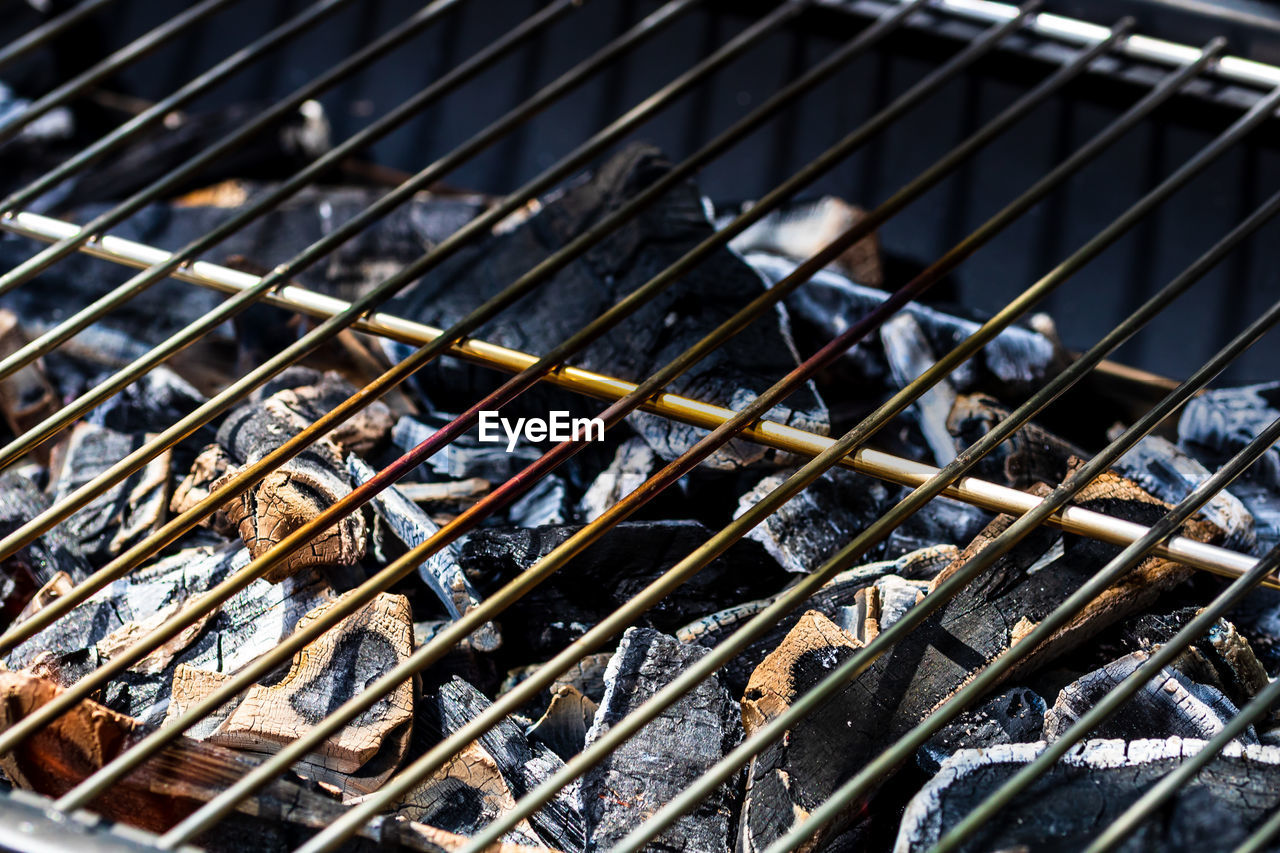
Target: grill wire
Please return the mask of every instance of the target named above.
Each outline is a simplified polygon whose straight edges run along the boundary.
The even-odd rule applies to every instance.
[[[282,183],[252,199],[216,228],[173,253],[115,237],[108,232],[281,119],[436,23],[465,0],[436,0],[199,154],[82,226],[24,209],[55,187],[345,5],[349,0],[319,0],[0,202],[0,228],[50,245],[0,277],[0,295],[79,251],[141,272],[0,361],[0,379],[11,375],[169,276],[230,295],[212,313],[186,327],[0,449],[0,468],[9,468],[82,416],[255,303],[272,304],[320,319],[316,327],[96,477],[0,540],[0,557],[9,557],[348,327],[416,346],[416,351],[274,451],[96,571],[72,590],[0,636],[1,654],[58,622],[87,598],[153,557],[220,507],[443,354],[515,374],[417,447],[206,593],[186,601],[158,626],[0,735],[0,754],[6,754],[472,428],[481,410],[495,409],[542,381],[606,401],[606,427],[641,409],[710,430],[706,437],[359,693],[155,841],[160,849],[175,849],[214,827],[256,792],[417,672],[425,669],[735,437],[790,451],[810,459],[788,479],[485,710],[394,775],[299,850],[331,851],[584,657],[611,640],[829,469],[837,465],[911,488],[913,491],[830,558],[570,760],[467,843],[476,852],[496,841],[720,667],[914,513],[940,495],[1018,518],[900,618],[652,815],[613,849],[639,851],[802,718],[811,714],[1027,535],[1046,524],[1124,548],[1021,640],[836,790],[767,851],[798,849],[1142,559],[1154,554],[1233,579],[1228,587],[1060,738],[988,796],[937,843],[936,850],[956,849],[1259,584],[1279,588],[1280,548],[1258,559],[1176,535],[1182,524],[1280,439],[1280,421],[1274,422],[1150,528],[1070,505],[1071,499],[1204,387],[1280,320],[1279,301],[1043,499],[969,476],[974,465],[1083,378],[1280,212],[1280,191],[1230,231],[979,440],[941,469],[865,447],[879,429],[1268,120],[1280,106],[1280,87],[1266,93],[1217,137],[853,428],[836,440],[765,420],[766,412],[954,269],[1192,82],[1213,73],[1226,49],[1220,38],[1186,54],[1135,104],[889,297],[740,411],[663,391],[667,385],[912,203],[990,142],[1098,62],[1132,47],[1132,20],[1115,22],[1104,37],[1077,44],[1077,54],[703,339],[642,382],[563,365],[666,288],[920,105],[972,64],[1027,35],[1038,19],[1035,2],[999,19],[945,62],[699,245],[548,353],[530,354],[490,344],[470,335],[857,57],[920,16],[953,14],[930,0],[894,3],[850,40],[723,131],[627,202],[446,330],[378,311],[383,302],[588,164],[737,57],[799,16],[810,4],[784,1],[523,185],[352,303],[319,294],[290,282],[410,198],[498,142],[699,4],[700,0],[671,0],[513,109],[379,198],[374,204],[262,277],[199,260],[204,252],[278,207],[346,157],[391,132],[578,8],[578,0],[556,0]],[[584,449],[585,442],[561,443],[49,806],[55,813],[91,809],[96,799],[192,727]],[[204,0],[29,104],[27,110],[0,124],[0,142],[236,0]],[[1112,849],[1280,698],[1280,680],[1265,688],[1195,755],[1186,758],[1100,834],[1090,850]],[[0,50],[0,67],[33,51],[113,1],[87,0]],[[1262,823],[1239,850],[1260,850],[1280,831],[1280,812]]]

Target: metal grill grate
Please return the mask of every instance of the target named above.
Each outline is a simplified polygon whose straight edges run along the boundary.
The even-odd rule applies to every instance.
[[[1223,56],[1226,44],[1185,47],[1131,34],[1132,21],[1105,28],[986,1],[825,4],[843,16],[874,14],[855,37],[796,77],[625,203],[445,330],[379,310],[392,296],[565,180],[762,40],[812,11],[806,3],[782,2],[432,249],[350,303],[291,283],[302,273],[414,195],[505,138],[523,123],[646,42],[699,1],[669,1],[495,121],[391,190],[374,204],[262,277],[198,259],[230,236],[276,208],[351,154],[369,146],[577,9],[577,0],[556,0],[300,171],[237,209],[205,235],[172,253],[112,235],[111,230],[291,112],[438,22],[465,0],[436,0],[192,159],[81,226],[31,210],[32,203],[168,115],[301,34],[348,0],[319,0],[0,203],[0,228],[50,245],[0,276],[0,293],[37,286],[36,276],[78,252],[142,271],[0,361],[0,380],[61,347],[77,334],[167,277],[230,295],[198,320],[0,448],[0,467],[12,467],[114,395],[252,305],[263,302],[316,318],[319,324],[202,405],[0,540],[0,554],[11,556],[349,327],[416,347],[410,355],[283,445],[231,476],[215,491],[0,637],[0,653],[41,634],[110,582],[121,579],[310,445],[440,356],[465,359],[513,375],[443,428],[214,588],[182,603],[178,610],[0,735],[0,755],[13,750],[472,428],[481,410],[498,409],[541,381],[608,402],[601,416],[610,428],[638,409],[708,430],[708,435],[585,527],[160,838],[142,839],[163,850],[190,843],[413,675],[423,671],[735,437],[796,454],[810,460],[775,489],[482,712],[398,772],[299,849],[331,850],[368,827],[399,798],[587,655],[602,647],[834,465],[911,488],[911,493],[464,845],[465,850],[485,849],[549,801],[831,579],[848,568],[927,502],[945,496],[1018,518],[898,620],[651,816],[614,849],[637,851],[818,708],[1042,524],[1123,547],[1123,550],[965,686],[848,780],[842,780],[824,804],[782,827],[768,853],[806,848],[878,782],[1145,557],[1155,555],[1231,578],[1232,583],[1101,703],[973,810],[935,848],[955,850],[1259,584],[1279,588],[1280,551],[1259,559],[1180,535],[1181,525],[1280,439],[1280,421],[1260,434],[1191,495],[1149,527],[1071,504],[1101,474],[1195,395],[1280,320],[1280,302],[1254,320],[1200,368],[1046,496],[976,479],[970,472],[989,453],[1093,370],[1280,212],[1280,192],[1270,198],[1120,323],[945,467],[936,467],[865,446],[894,417],[1159,208],[1161,204],[1267,121],[1280,105],[1280,69]],[[1259,90],[1238,119],[931,366],[838,439],[767,420],[766,413],[1057,190],[1102,152],[1197,81],[1225,81]],[[881,303],[741,410],[663,391],[677,377],[802,287],[815,273],[919,199],[1036,107],[1104,62],[1141,65],[1150,89],[1100,131]],[[925,21],[982,23],[988,29],[674,264],[547,353],[525,353],[470,337],[666,193],[774,119],[841,68],[902,28]],[[889,195],[862,219],[662,369],[636,383],[564,363],[667,288],[680,288],[683,275],[930,99],[960,72],[1015,41],[1054,43],[1062,64],[1012,104]],[[581,451],[584,442],[563,442],[55,801],[43,813],[65,815],[93,807],[96,799],[191,728]],[[0,122],[0,142],[233,0],[205,0]],[[1094,850],[1119,844],[1280,697],[1276,682],[1262,690],[1221,733],[1159,781],[1094,842]],[[112,0],[89,0],[0,51],[0,68],[54,38]],[[1244,849],[1260,849],[1280,830],[1280,816],[1260,825]],[[31,821],[2,829],[6,845],[46,831]]]

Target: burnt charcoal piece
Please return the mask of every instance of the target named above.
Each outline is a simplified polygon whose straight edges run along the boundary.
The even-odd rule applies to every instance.
[[[246,492],[221,507],[229,523],[236,527],[252,555],[257,557],[350,492],[351,483],[343,457],[344,451],[366,452],[384,441],[392,426],[391,414],[381,403],[374,403],[279,467]],[[178,494],[198,497],[202,489],[215,489],[235,472],[232,466],[252,464],[273,451],[356,390],[335,375],[327,375],[320,383],[276,391],[269,397],[234,410],[218,430],[217,442],[227,456],[227,473],[207,486],[203,484],[219,466],[203,453],[188,478],[178,489]],[[366,552],[366,527],[363,513],[353,512],[317,535],[307,546],[295,552],[265,575],[268,581],[277,582],[307,566],[354,566]]]
[[[1084,848],[1146,790],[1203,747],[1203,742],[1174,740],[1090,740],[1071,750],[994,820],[988,822],[958,849],[965,851],[1014,850],[1076,850]],[[1280,804],[1280,749],[1233,744],[1182,788],[1154,818],[1145,822],[1119,849],[1126,851],[1166,850],[1231,851]],[[930,849],[944,833],[1043,749],[1043,744],[1011,744],[979,750],[963,750],[944,763],[941,771],[913,798],[903,818],[895,847],[896,853],[913,853]]]
[[[530,352],[547,352],[713,233],[695,186],[686,182],[670,191],[539,287],[535,295],[480,329],[477,337]],[[670,165],[651,147],[634,144],[607,161],[589,179],[573,182],[520,226],[456,254],[389,307],[392,312],[445,328],[666,173]],[[645,378],[714,329],[764,288],[759,276],[726,247],[715,252],[576,358],[577,365],[635,381]],[[784,311],[769,312],[670,384],[670,391],[739,408],[798,363]],[[674,458],[698,440],[702,431],[646,413],[634,413],[627,420],[663,459]],[[431,397],[444,390],[470,396],[492,389],[491,374],[451,361],[433,364],[418,375]],[[788,408],[774,407],[768,418],[804,429],[827,432],[827,410],[810,383],[789,397]],[[522,395],[524,408],[509,415],[535,414],[545,418],[548,407],[590,414],[583,401],[537,388],[539,393]],[[768,458],[772,453],[759,446],[737,441],[708,460],[712,467],[731,468]]]
[[[197,408],[207,400],[195,387],[164,365],[160,365],[90,412],[86,419],[91,423],[124,433],[161,432]],[[213,430],[206,427],[195,433],[207,441],[213,439]]]
[[[879,334],[894,384],[899,388],[904,388],[931,367],[936,360],[919,322],[909,313],[901,312],[881,326]],[[957,454],[956,440],[948,430],[948,419],[956,401],[956,391],[948,379],[943,380],[924,391],[908,409],[933,457],[935,464],[942,467],[954,460]]]
[[[473,435],[465,434],[427,459],[417,470],[423,480],[459,480],[477,477],[492,482],[501,482],[508,479],[541,455],[539,451],[521,440],[512,452],[507,452],[505,443],[482,443]],[[433,417],[429,423],[404,415],[395,424],[391,432],[391,442],[400,453],[406,453],[433,435],[447,420]]]
[[[963,544],[971,541],[992,519],[992,514],[966,503],[939,496],[928,502],[888,536],[883,547],[885,559],[895,559],[906,554],[943,543]]]
[[[1213,470],[1256,437],[1266,426],[1280,416],[1280,381],[1256,385],[1210,390],[1192,398],[1185,406],[1178,423],[1179,445]],[[1250,468],[1247,475],[1275,490],[1280,490],[1280,449],[1272,447]]]
[[[112,821],[158,833],[167,830],[253,770],[258,761],[233,750],[181,737],[95,800],[95,812]],[[152,728],[91,701],[83,701],[0,760],[6,778],[20,788],[55,797],[65,793],[151,733]],[[197,841],[203,849],[232,853],[243,850],[284,851],[293,849],[345,813],[340,803],[291,781],[276,780],[238,803],[238,810]],[[466,841],[436,828],[379,817],[359,831],[362,838],[385,845],[394,844],[421,851],[458,850]],[[57,696],[61,689],[49,681],[23,673],[0,672],[0,725],[6,728]],[[354,850],[387,849],[360,842]],[[500,853],[518,853],[516,848],[506,848]]]
[[[77,541],[64,524],[59,524],[0,563],[0,622],[7,624],[22,611],[34,594],[62,571],[77,583],[88,575],[89,567]],[[30,479],[12,471],[0,474],[0,535],[8,535],[32,519],[49,506],[49,502]]]
[[[665,521],[661,522],[623,522],[528,593],[500,617],[503,635],[510,647],[526,654],[521,663],[543,651],[554,652],[642,590],[645,586],[710,537],[710,531],[697,521]],[[757,544],[746,542],[735,545],[640,618],[643,625],[669,630],[719,606],[723,601],[746,600],[774,592],[786,583],[787,577]],[[476,587],[487,593],[524,571],[580,529],[575,526],[532,528],[480,528],[471,533],[461,550],[460,565]]]
[[[407,794],[397,807],[397,814],[467,836],[474,833],[505,811],[528,792],[563,767],[563,763],[548,747],[528,741],[521,726],[507,717]],[[551,801],[505,836],[505,841],[570,851],[582,850],[584,835],[582,819],[576,804],[576,784],[557,793]],[[420,704],[424,712],[418,716],[425,726],[445,735],[453,733],[489,708],[490,702],[470,684],[456,678],[442,685],[435,697],[426,697]]]
[[[418,574],[437,598],[442,602],[450,617],[456,620],[481,603],[481,598],[472,586],[459,564],[458,546],[451,543],[426,559],[418,568]],[[373,498],[370,504],[375,514],[406,549],[415,548],[440,531],[423,511],[392,486]],[[494,623],[486,622],[470,636],[470,641],[478,651],[493,651],[501,646],[501,636]],[[347,459],[348,470],[355,484],[363,484],[372,478],[375,472],[357,456],[349,455]]]
[[[198,737],[207,742],[253,752],[273,752],[297,738],[369,684],[406,659],[411,652],[412,628],[408,602],[403,596],[382,593],[294,656],[286,673],[279,681],[251,686],[241,700],[233,700],[201,723]],[[407,748],[413,712],[413,684],[408,680],[323,743],[303,763],[302,775],[321,780],[343,791],[346,798],[376,791],[398,766]],[[168,714],[172,718],[209,695],[226,681],[229,675],[180,664],[175,670]],[[327,602],[301,618],[295,630],[303,629],[333,605]]]
[[[1074,458],[1087,458],[1088,454],[1032,422],[1018,430],[983,458],[973,470],[976,476],[1024,490],[1038,482],[1056,484],[1064,479]],[[995,425],[1006,418],[1010,412],[992,398],[981,395],[960,396],[953,408],[949,420],[949,428],[963,446],[971,445],[992,430]]]
[[[1210,685],[1198,683],[1176,669],[1167,667],[1149,681],[1114,714],[1090,732],[1093,737],[1132,740],[1144,737],[1176,737],[1206,740],[1216,735],[1239,710],[1221,691]],[[1063,689],[1044,718],[1044,739],[1053,742],[1110,691],[1139,668],[1150,656],[1145,652],[1135,652],[1090,673]],[[1259,743],[1251,725],[1239,738],[1246,745]]]
[[[85,555],[95,564],[103,564],[140,541],[162,524],[169,501],[171,452],[166,450],[139,470],[112,487],[67,519],[65,524]],[[54,501],[59,502],[153,438],[151,434],[128,434],[82,421],[72,432],[64,452],[61,470],[55,484]]]
[[[1035,531],[933,613],[897,644],[893,654],[879,658],[817,712],[790,729],[785,739],[770,745],[753,760],[738,841],[742,850],[761,850],[790,828],[796,818],[822,803],[839,783],[860,768],[890,740],[906,732],[970,679],[972,674],[1023,637],[1046,615],[1118,551],[1115,547],[1042,528]],[[1017,679],[1096,634],[1115,621],[1151,603],[1163,591],[1185,580],[1190,570],[1158,558],[1147,558],[1048,641],[1033,650],[1004,676]],[[1080,492],[1079,505],[1148,525],[1165,513],[1168,508],[1129,482],[1108,473]],[[932,582],[938,584],[1013,522],[1002,515]],[[867,803],[859,801],[814,840],[817,847],[843,830]],[[1194,520],[1183,531],[1203,541],[1222,534],[1205,523]]]
[[[1011,399],[1040,385],[1054,370],[1058,356],[1052,341],[1035,331],[1014,325],[1003,331],[982,349],[981,354],[957,368],[949,378],[960,394],[981,390]],[[879,306],[889,296],[886,292],[858,284],[831,270],[823,270],[786,298],[785,306],[797,329],[797,339],[812,345],[800,347],[806,353],[827,342]],[[918,322],[934,354],[946,353],[979,328],[979,323],[952,316],[914,302],[902,309]],[[868,338],[841,357],[841,363],[849,377],[880,384],[886,391],[892,388],[883,350],[877,341]],[[745,258],[769,283],[776,283],[794,270],[796,263],[771,255],[754,251]]]
[[[578,508],[584,521],[591,522],[598,518],[610,507],[632,492],[661,467],[661,463],[656,454],[642,439],[634,437],[626,440],[618,448],[612,461],[592,482],[579,502]]]
[[[961,749],[976,749],[1011,743],[1030,743],[1040,740],[1046,711],[1046,702],[1036,692],[1023,687],[1015,687],[989,698],[979,706],[965,710],[918,750],[916,759],[921,769],[930,774],[937,773],[942,762]]]
[[[901,489],[854,472],[836,468],[827,472],[749,532],[746,537],[760,543],[788,572],[807,573],[816,569],[829,557],[886,511],[898,499]],[[740,499],[735,517],[740,515],[784,482],[795,470],[787,469],[766,476]]]
[[[587,850],[608,849],[717,762],[741,741],[743,733],[738,706],[713,675],[674,703],[583,776],[580,782],[580,800],[587,829]],[[588,746],[604,735],[609,728],[706,654],[705,650],[681,643],[652,629],[631,628],[625,634],[605,674],[606,690],[586,740]],[[693,811],[682,816],[650,845],[661,849],[715,853],[732,849],[732,834],[738,807],[739,785],[734,779],[721,785]]]
[[[826,196],[814,201],[791,202],[765,216],[731,241],[730,247],[741,254],[752,252],[767,252],[781,255],[796,262],[804,261],[864,218],[865,211],[834,196]],[[878,235],[871,233],[846,250],[829,266],[854,280],[870,287],[881,287],[884,279]],[[718,213],[717,226],[721,228],[751,205]]]
[[[573,520],[567,485],[563,479],[554,475],[542,477],[524,494],[510,505],[506,513],[507,519],[513,525],[529,528],[561,524]]]
[[[1261,556],[1280,543],[1280,492],[1262,483],[1248,479],[1241,479],[1231,485],[1231,494],[1238,498],[1252,519],[1255,544],[1252,552],[1256,555]]]
[[[848,616],[842,611],[858,606],[858,594],[881,579],[891,576],[904,576],[909,579],[929,580],[954,560],[958,552],[955,546],[945,545],[920,550],[891,561],[877,562],[847,570],[835,576],[806,601],[805,608],[816,610],[841,625],[848,625]],[[675,633],[682,642],[713,648],[771,603],[772,598],[737,605],[711,614],[687,624]],[[719,676],[723,684],[733,693],[741,695],[752,672],[796,624],[802,614],[794,611],[783,617],[722,669]]]
[[[1154,496],[1168,503],[1176,504],[1211,476],[1211,472],[1195,459],[1170,442],[1157,436],[1146,436],[1112,467],[1119,473],[1137,483]],[[1198,513],[1226,533],[1227,537],[1222,544],[1234,550],[1249,552],[1255,546],[1254,519],[1240,500],[1224,489],[1215,494]]]

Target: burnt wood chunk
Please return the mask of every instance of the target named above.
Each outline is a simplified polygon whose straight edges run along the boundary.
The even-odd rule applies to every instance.
[[[167,830],[253,770],[259,760],[230,749],[181,737],[94,800],[94,811],[108,819],[156,833]],[[94,702],[83,701],[0,760],[0,769],[13,785],[51,797],[62,795],[150,734],[153,728]],[[196,840],[201,848],[219,853],[237,853],[247,849],[285,853],[341,817],[345,809],[336,801],[291,781],[277,780],[238,802],[237,811]],[[343,850],[373,851],[393,846],[432,853],[460,850],[467,840],[445,830],[391,817],[378,817],[358,831],[361,836]],[[49,681],[27,674],[0,671],[0,727],[6,728],[57,696],[61,689]],[[530,848],[499,844],[495,853],[522,853]]]
[[[1032,743],[1040,740],[1045,721],[1046,703],[1040,695],[1025,687],[1014,687],[990,697],[979,705],[965,710],[955,719],[938,732],[918,750],[916,759],[922,770],[930,774],[935,774],[946,759],[961,749],[976,749],[1011,743]]]
[[[1157,436],[1147,436],[1120,458],[1113,467],[1120,474],[1132,480],[1154,496],[1170,504],[1177,504],[1211,476],[1211,472],[1198,461],[1167,440]],[[1256,540],[1253,517],[1238,498],[1225,489],[1216,493],[1198,513],[1226,533],[1224,547],[1247,552],[1252,550]],[[1120,431],[1118,427],[1108,434],[1113,438]]]
[[[110,488],[64,522],[83,552],[93,563],[104,563],[143,539],[162,524],[169,501],[171,452],[166,450],[136,472]],[[59,502],[155,437],[151,434],[128,434],[81,421],[73,430],[62,457],[61,471],[56,480],[54,500]]]
[[[692,183],[681,183],[545,282],[536,296],[484,326],[478,334],[486,340],[530,352],[545,352],[668,266],[714,232],[698,193]],[[390,303],[390,312],[446,328],[512,280],[653,183],[671,167],[654,148],[637,144],[620,151],[585,180],[572,181],[523,224],[461,251],[422,279],[412,290]],[[575,359],[576,365],[639,382],[723,322],[765,286],[758,275],[727,247],[714,252],[680,278],[679,286],[662,292]],[[740,408],[798,362],[784,311],[769,312],[674,381],[668,390]],[[639,411],[627,419],[662,458],[671,460],[698,440],[701,430]],[[828,429],[827,411],[812,384],[808,382],[767,415],[772,420],[823,433]],[[423,388],[473,395],[492,386],[488,374],[458,362],[431,364],[418,375]],[[583,401],[549,389],[532,389],[511,414],[545,416],[549,407],[589,415]],[[707,460],[712,467],[732,468],[771,457],[769,449],[736,441]]]
[[[931,367],[937,360],[919,323],[910,313],[900,312],[881,326],[879,333],[894,384],[900,388],[904,388]],[[957,454],[956,440],[948,430],[948,420],[958,394],[946,378],[921,393],[909,409],[936,464],[941,468],[954,460]]]
[[[763,850],[884,748],[885,744],[909,730],[968,681],[973,674],[1026,635],[1047,614],[1119,551],[1113,546],[1039,528],[948,601],[814,713],[789,730],[784,740],[771,744],[752,761],[738,844],[744,850]],[[1184,580],[1191,570],[1154,557],[1144,560],[1041,646],[1033,650],[1004,676],[1016,679],[1091,637],[1124,616],[1150,604],[1163,591]],[[1165,513],[1168,507],[1122,478],[1107,473],[1081,492],[1078,505],[1148,525]],[[933,580],[934,588],[1013,522],[1002,515],[969,545],[953,564]],[[806,848],[816,850],[846,827],[866,802],[852,803],[846,815],[815,836]],[[1193,520],[1183,531],[1202,541],[1222,534],[1204,523]]]
[[[408,604],[404,597],[383,593],[293,656],[288,670],[281,679],[249,688],[241,700],[202,723],[201,737],[208,742],[254,752],[272,752],[299,737],[354,695],[408,657],[411,651],[412,629]],[[407,747],[413,712],[413,685],[408,680],[323,743],[308,759],[306,773],[334,785],[346,795],[365,794],[375,789],[396,769]],[[230,675],[181,665],[174,672],[169,716],[176,716],[220,686]],[[296,630],[301,630],[334,605],[325,603],[299,620]]]
[[[867,476],[838,468],[830,470],[751,530],[746,537],[759,543],[789,572],[806,573],[815,570],[829,557],[882,514],[896,501],[899,491],[897,487],[885,485]],[[786,469],[766,476],[740,498],[736,515],[742,514],[784,482],[796,469]]]
[[[612,461],[592,482],[579,502],[579,509],[585,522],[593,521],[599,517],[609,508],[632,492],[661,467],[661,461],[651,447],[640,438],[632,437],[623,442],[618,448]]]
[[[1280,415],[1280,381],[1255,385],[1209,390],[1192,398],[1183,409],[1177,426],[1179,445],[1214,470],[1230,456],[1239,451]],[[1246,476],[1264,484],[1273,491],[1280,490],[1280,449],[1272,447],[1250,468]]]
[[[1165,740],[1089,740],[1071,750],[994,819],[988,822],[958,849],[965,851],[1082,849],[1151,786],[1205,746],[1202,741],[1173,739]],[[1276,747],[1232,745],[1175,794],[1154,819],[1148,820],[1118,849],[1131,852],[1149,850],[1228,851],[1234,849],[1280,805],[1280,751]],[[1013,744],[958,752],[910,803],[902,820],[894,853],[913,853],[930,849],[949,828],[1042,751],[1044,744]]]
[[[0,562],[0,623],[7,624],[21,612],[37,591],[52,581],[57,574],[63,573],[76,583],[88,575],[89,567],[78,543],[65,524],[59,524]],[[0,475],[0,535],[8,535],[34,518],[49,506],[49,500],[30,479],[10,470]]]
[[[256,558],[349,493],[351,486],[343,452],[367,452],[387,440],[393,422],[385,405],[374,403],[270,473],[262,481],[221,507],[230,525],[236,528],[252,555]],[[282,388],[232,412],[218,429],[217,442],[227,458],[207,448],[179,490],[177,506],[184,507],[217,488],[243,466],[257,462],[356,391],[333,373],[309,385]],[[317,534],[310,542],[263,576],[275,583],[307,566],[351,566],[359,562],[366,549],[366,527],[363,513],[353,512]],[[210,475],[223,468],[222,476],[210,482]]]
[[[858,598],[864,590],[890,575],[915,580],[929,580],[955,559],[959,549],[952,545],[942,545],[910,553],[891,561],[880,561],[849,569],[832,578],[807,600],[805,607],[819,612],[849,630],[863,618],[853,619],[845,610],[867,605]],[[713,648],[771,603],[772,597],[726,608],[687,624],[675,633],[682,642]],[[779,619],[776,625],[764,633],[722,669],[719,676],[726,688],[739,696],[745,688],[752,672],[798,622],[801,613],[794,611]],[[877,608],[877,623],[880,615]]]
[[[583,776],[580,782],[580,801],[587,826],[587,850],[607,849],[695,780],[741,741],[743,732],[737,704],[713,675],[674,703]],[[707,652],[651,629],[631,628],[625,634],[605,674],[606,690],[585,741],[589,747],[617,722],[666,685]],[[738,808],[738,786],[735,780],[723,784],[651,843],[656,849],[717,852],[732,849],[732,834]]]
[[[482,600],[459,565],[458,546],[451,542],[419,564],[418,574],[443,605],[451,618],[455,621],[480,604]],[[422,544],[440,531],[425,513],[393,485],[374,497],[370,503],[374,513],[406,550]],[[477,651],[493,651],[501,647],[501,635],[493,622],[486,622],[468,638]],[[362,484],[373,478],[375,472],[357,456],[350,454],[347,458],[348,470],[355,484]]]
[[[522,727],[506,717],[406,795],[396,809],[398,815],[469,836],[512,807],[516,801],[562,767],[563,763],[547,746],[527,740]],[[566,851],[580,851],[583,846],[583,825],[574,796],[576,785],[557,793],[553,799],[510,832],[504,840],[512,843],[547,846]],[[424,698],[419,721],[442,736],[453,733],[490,707],[489,701],[471,685],[457,678],[443,684],[435,696]]]
[[[1114,714],[1090,731],[1092,737],[1132,740],[1146,737],[1198,739],[1205,740],[1217,734],[1238,711],[1237,707],[1214,686],[1197,682],[1176,668],[1166,667],[1151,679]],[[1044,739],[1051,742],[1057,739],[1107,694],[1148,660],[1151,655],[1141,651],[1130,654],[1086,675],[1062,689],[1044,719]],[[1257,744],[1259,739],[1251,725],[1238,739],[1244,744]]]
[[[973,470],[975,476],[1025,490],[1040,482],[1054,484],[1063,481],[1075,459],[1088,458],[1089,454],[1034,423],[1028,423],[986,455]],[[992,398],[981,394],[959,396],[954,405],[948,421],[949,429],[962,446],[968,446],[981,438],[1009,415],[1009,411]]]
[[[516,649],[555,652],[636,594],[712,535],[702,523],[692,521],[623,522],[529,592],[499,618],[505,640]],[[734,546],[640,618],[641,625],[669,630],[716,608],[724,601],[748,599],[776,591],[785,584],[787,576],[757,544],[745,541]],[[460,564],[479,590],[490,592],[525,571],[580,529],[577,525],[534,528],[481,528],[472,532],[461,549]]]
[[[91,423],[121,432],[133,434],[161,432],[199,407],[207,399],[195,387],[165,365],[158,365],[90,412],[86,419]],[[195,434],[206,441],[213,437],[213,429],[205,426]]]
[[[798,697],[820,681],[825,674],[848,658],[865,644],[817,611],[809,610],[804,614],[779,645],[753,672],[742,700],[742,715],[745,732],[749,736],[786,710]]]

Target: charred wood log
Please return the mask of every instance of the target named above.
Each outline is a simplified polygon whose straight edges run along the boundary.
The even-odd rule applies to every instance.
[[[944,761],[961,749],[979,749],[1011,743],[1032,743],[1040,740],[1045,721],[1046,703],[1040,695],[1025,687],[1015,687],[991,697],[978,706],[966,710],[919,749],[916,756],[917,763],[928,774],[936,774]]]
[[[794,202],[768,214],[732,240],[729,246],[739,253],[764,252],[778,254],[797,262],[804,261],[845,231],[853,227],[866,216],[865,211],[834,196],[826,196],[815,201]],[[871,233],[843,252],[829,267],[870,288],[882,287],[884,279],[878,234]],[[717,225],[722,226],[751,205],[730,211],[718,212]]]
[[[482,333],[487,340],[533,352],[544,352],[669,265],[713,231],[695,187],[687,183],[673,189],[541,286],[538,299],[490,323]],[[393,304],[390,310],[429,324],[448,326],[481,301],[643,189],[670,168],[653,148],[636,144],[617,154],[586,180],[572,183],[524,223],[454,256]],[[666,291],[633,314],[623,326],[608,333],[578,358],[578,365],[639,381],[713,329],[763,286],[758,276],[727,248],[714,253],[681,278],[680,286]],[[781,312],[765,317],[701,361],[671,385],[672,391],[741,406],[797,363],[785,316]],[[635,413],[628,420],[662,458],[671,459],[698,440],[699,430],[645,413]],[[827,410],[809,383],[769,414],[771,419],[822,432],[827,431]],[[450,389],[468,395],[490,388],[489,378],[462,364],[439,362],[420,373],[423,388]],[[767,458],[769,451],[737,441],[708,461],[713,466],[730,468]],[[548,390],[524,395],[529,411],[544,415],[549,407],[586,414],[582,402]]]
[[[697,778],[741,741],[743,734],[738,708],[714,675],[675,702],[580,779],[580,800],[587,827],[587,850],[607,849]],[[633,628],[626,632],[607,670],[605,692],[586,739],[587,746],[607,732],[611,726],[679,675],[706,652],[651,629]],[[737,780],[722,784],[693,811],[682,816],[652,844],[662,849],[715,852],[730,850],[739,800]]]
[[[63,573],[76,583],[87,576],[89,567],[78,543],[64,524],[59,524],[0,562],[0,622],[6,625],[23,610],[36,592],[51,582],[58,573]],[[0,474],[0,535],[8,535],[35,517],[49,506],[49,501],[29,479],[11,471]]]

